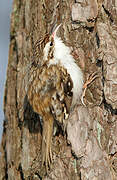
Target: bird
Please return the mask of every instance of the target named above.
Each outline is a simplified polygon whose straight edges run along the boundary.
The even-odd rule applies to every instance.
[[[70,113],[74,109],[75,105],[80,102],[83,86],[83,74],[81,69],[76,63],[74,58],[71,54],[71,51],[69,47],[65,45],[61,38],[57,36],[57,32],[61,25],[60,23],[50,35],[46,36],[44,40],[39,42],[43,42],[43,47],[44,45],[42,59],[43,60],[39,61],[39,66],[35,65],[32,69],[29,81],[29,85],[27,94],[28,100],[34,112],[38,113],[42,117],[43,121],[42,140],[42,147],[41,151],[42,157],[42,166],[45,166],[47,171],[52,161],[52,140],[55,120],[61,127],[66,127]]]

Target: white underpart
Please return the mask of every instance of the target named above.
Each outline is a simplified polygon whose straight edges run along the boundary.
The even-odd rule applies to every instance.
[[[67,71],[70,75],[71,78],[73,82],[73,94],[72,107],[79,102],[79,101],[81,97],[83,85],[83,74],[81,70],[77,64],[76,64],[74,59],[72,55],[69,53],[71,52],[69,47],[65,46],[65,45],[60,38],[56,37],[55,36],[54,42],[55,40],[54,55],[54,59],[51,59],[49,64],[56,64],[60,63],[63,67],[67,69]],[[44,49],[44,59],[47,59],[47,55],[50,47],[49,48],[50,44],[50,43],[51,42],[47,43]]]

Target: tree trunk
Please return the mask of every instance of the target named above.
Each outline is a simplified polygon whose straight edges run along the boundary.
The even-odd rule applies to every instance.
[[[108,0],[63,0],[65,1],[57,0],[53,1],[41,0],[14,0],[11,18],[10,43],[6,85],[4,99],[4,111],[5,115],[3,135],[2,137],[0,161],[0,179],[17,180],[55,179],[76,180],[117,180],[117,5],[116,1]],[[67,46],[71,47],[72,53],[83,72],[85,81],[91,74],[96,72],[98,76],[87,88],[84,99],[85,106],[79,105],[69,117],[67,129],[67,138],[62,132],[53,137],[53,162],[48,173],[45,173],[45,169],[41,169],[41,125],[38,114],[34,113],[27,101],[26,95],[28,83],[28,79],[30,72],[30,65],[32,61],[38,59],[39,53],[35,54],[34,43],[38,40],[48,32],[49,32],[55,23],[58,24],[62,23],[61,31],[59,35]]]

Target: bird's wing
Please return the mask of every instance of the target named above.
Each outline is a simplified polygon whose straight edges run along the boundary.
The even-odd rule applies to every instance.
[[[55,119],[61,123],[62,123],[63,119],[67,119],[69,113],[72,100],[73,93],[72,92],[73,84],[69,74],[68,74],[66,69],[63,67],[59,65],[50,65],[48,68],[47,65],[44,65],[40,68],[35,68],[31,75],[29,82],[30,82],[28,93],[28,99],[30,103],[33,108],[33,110],[39,114],[43,117],[44,114],[49,111],[53,115]]]
[[[60,124],[64,124],[64,128],[66,124],[66,121],[65,121],[68,117],[72,100],[72,92],[73,84],[69,74],[68,75],[67,70],[62,67],[58,65],[51,65],[48,67],[46,63],[45,65],[44,65],[40,68],[36,67],[34,68],[29,81],[29,85],[28,94],[27,92],[28,99],[34,111],[41,115],[43,119],[43,124],[42,145],[42,166],[43,166],[45,162],[47,172],[48,170],[48,165],[49,167],[52,160],[52,148],[51,146],[53,129],[54,119],[56,119]]]

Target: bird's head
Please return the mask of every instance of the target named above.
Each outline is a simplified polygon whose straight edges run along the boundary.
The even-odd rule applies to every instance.
[[[46,60],[46,61],[50,59],[53,59],[55,53],[56,47],[58,41],[61,41],[60,38],[57,37],[57,32],[61,25],[62,24],[58,25],[54,31],[52,33],[49,38],[49,40],[45,46],[43,51],[44,55],[44,60]]]

